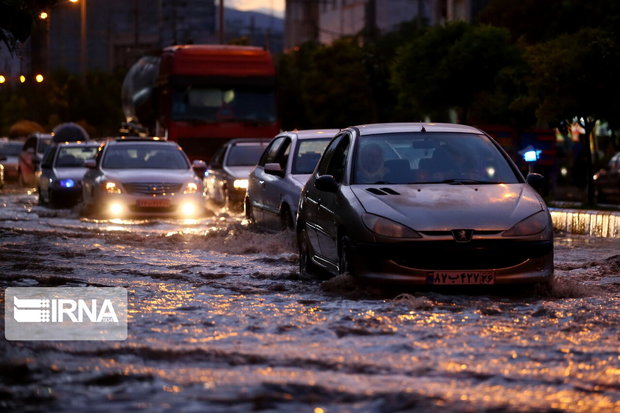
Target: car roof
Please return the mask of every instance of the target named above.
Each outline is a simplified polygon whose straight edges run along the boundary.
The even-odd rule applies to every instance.
[[[251,143],[262,144],[266,145],[270,142],[271,138],[236,138],[229,141],[225,144],[230,146],[235,145],[241,143]]]
[[[337,129],[310,129],[306,130],[294,130],[281,132],[278,136],[286,135],[293,136],[297,137],[299,139],[319,139],[332,138],[341,130]]]
[[[60,146],[64,147],[87,146],[97,147],[101,144],[100,142],[92,141],[77,141],[73,142],[59,142],[54,145],[61,147]]]
[[[353,126],[347,129],[357,129],[361,135],[369,135],[385,133],[414,132],[448,132],[471,133],[480,134],[482,131],[474,127],[460,124],[442,123],[418,122],[413,122],[409,123],[385,123],[369,124]]]
[[[178,147],[178,143],[174,141],[168,141],[164,139],[156,138],[129,137],[120,137],[122,138],[111,139],[106,142],[106,145],[113,145],[136,144],[151,144],[164,145]]]

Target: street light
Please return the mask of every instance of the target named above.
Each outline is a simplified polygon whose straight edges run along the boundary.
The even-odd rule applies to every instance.
[[[35,77],[35,81],[38,83],[42,83],[44,80],[44,76],[41,74],[37,74]]]

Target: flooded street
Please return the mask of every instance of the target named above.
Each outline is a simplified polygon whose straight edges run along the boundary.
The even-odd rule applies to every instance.
[[[250,231],[239,216],[211,216],[195,221],[98,221],[81,219],[74,211],[36,207],[36,195],[10,188],[0,193],[0,287],[98,286],[127,288],[130,297],[127,341],[12,341],[0,340],[0,411],[124,411],[143,408],[152,411],[245,411],[250,410],[326,412],[357,411],[381,412],[408,411],[545,411],[620,412],[620,240],[557,234],[555,248],[556,280],[551,294],[541,295],[495,290],[477,291],[388,290],[359,286],[345,276],[326,281],[299,279],[293,234],[268,234]],[[4,325],[4,293],[1,321]]]

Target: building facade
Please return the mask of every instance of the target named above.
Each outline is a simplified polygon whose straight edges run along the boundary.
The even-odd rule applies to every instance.
[[[289,50],[305,42],[318,42],[324,44],[329,44],[340,37],[360,34],[370,36],[391,31],[397,28],[401,23],[417,19],[428,25],[436,25],[455,20],[471,21],[473,17],[489,0],[286,0],[285,23],[285,49]]]

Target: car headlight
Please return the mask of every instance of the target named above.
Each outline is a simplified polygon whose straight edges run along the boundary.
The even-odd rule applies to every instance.
[[[233,183],[234,188],[237,189],[247,189],[248,187],[248,179],[235,179]]]
[[[385,218],[375,215],[366,213],[361,216],[364,223],[370,230],[379,235],[394,238],[421,238],[420,234],[414,230],[406,226]]]
[[[549,221],[547,214],[543,211],[540,211],[524,219],[518,223],[508,230],[503,233],[503,236],[525,236],[538,234],[547,228]]]
[[[196,193],[198,190],[199,189],[197,184],[193,182],[190,182],[186,184],[183,194],[189,194]]]
[[[72,179],[62,179],[58,181],[59,186],[63,188],[73,188],[76,186],[76,182]]]
[[[114,194],[118,194],[122,193],[121,186],[117,183],[113,181],[106,181],[102,183],[102,185],[103,189],[108,193]]]

